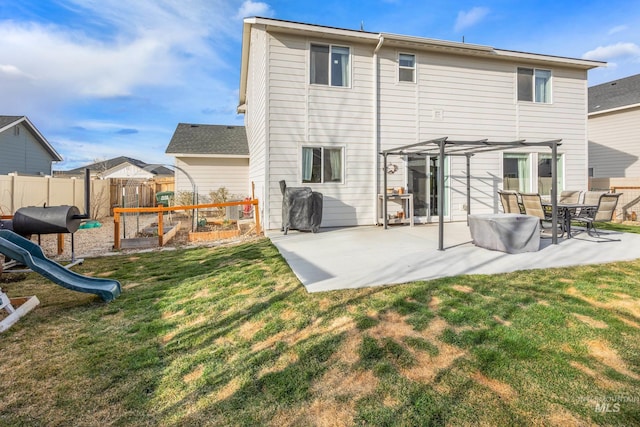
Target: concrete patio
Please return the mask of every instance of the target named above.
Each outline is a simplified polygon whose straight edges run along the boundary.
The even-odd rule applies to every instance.
[[[640,235],[605,231],[602,237],[622,239],[618,241],[599,242],[585,233],[577,233],[573,239],[559,239],[558,245],[551,245],[551,239],[541,239],[540,251],[520,254],[508,254],[477,247],[472,243],[469,230],[465,222],[444,224],[444,251],[438,251],[438,224],[390,227],[386,231],[383,227],[369,226],[346,228],[323,228],[317,233],[290,231],[287,236],[278,230],[269,230],[266,234],[284,257],[308,292],[316,292],[404,283],[413,281],[468,274],[491,274],[524,270],[613,262],[640,258]]]

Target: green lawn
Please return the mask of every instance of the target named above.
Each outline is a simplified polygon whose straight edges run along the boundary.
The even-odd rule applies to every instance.
[[[42,304],[0,337],[0,426],[211,425],[284,426],[335,425],[640,425],[640,261],[570,268],[530,271],[488,276],[466,276],[369,289],[307,294],[270,242],[264,239],[239,245],[115,256],[87,260],[74,271],[89,275],[116,278],[123,284],[122,296],[106,305],[95,296],[65,290],[32,273],[22,278],[4,274],[2,286],[10,296],[37,295]]]

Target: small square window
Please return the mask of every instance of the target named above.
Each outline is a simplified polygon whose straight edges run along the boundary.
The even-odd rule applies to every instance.
[[[518,101],[524,101],[540,103],[551,103],[551,71],[549,70],[534,69],[528,68],[517,68],[517,85]]]
[[[343,160],[343,148],[330,147],[302,147],[302,183],[315,183],[342,182]]]
[[[328,85],[342,87],[346,87],[350,86],[350,48],[338,46],[322,45],[312,44],[310,47],[310,84]]]

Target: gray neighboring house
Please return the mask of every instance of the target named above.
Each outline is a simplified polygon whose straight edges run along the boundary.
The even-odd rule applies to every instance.
[[[633,178],[640,178],[640,74],[590,87],[588,91],[588,127],[589,175],[595,178],[614,178],[618,177]]]
[[[20,175],[30,175],[43,176],[52,174],[52,163],[64,160],[61,156],[31,122],[26,116],[10,116],[0,115],[0,175],[16,172]]]
[[[193,191],[192,179],[200,195],[206,195],[224,186],[231,195],[246,197],[251,195],[251,188],[249,180],[249,152],[245,126],[191,124],[187,123],[179,123],[165,153],[175,157],[176,172],[175,191]]]

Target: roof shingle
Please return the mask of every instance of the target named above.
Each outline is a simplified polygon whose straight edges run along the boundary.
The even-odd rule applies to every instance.
[[[245,127],[241,126],[217,125],[205,125],[199,124],[179,123],[169,144],[165,152],[168,154],[199,154],[230,155],[247,156],[249,153]]]
[[[588,112],[593,113],[631,105],[640,104],[640,74],[635,75],[590,87],[588,90]]]

